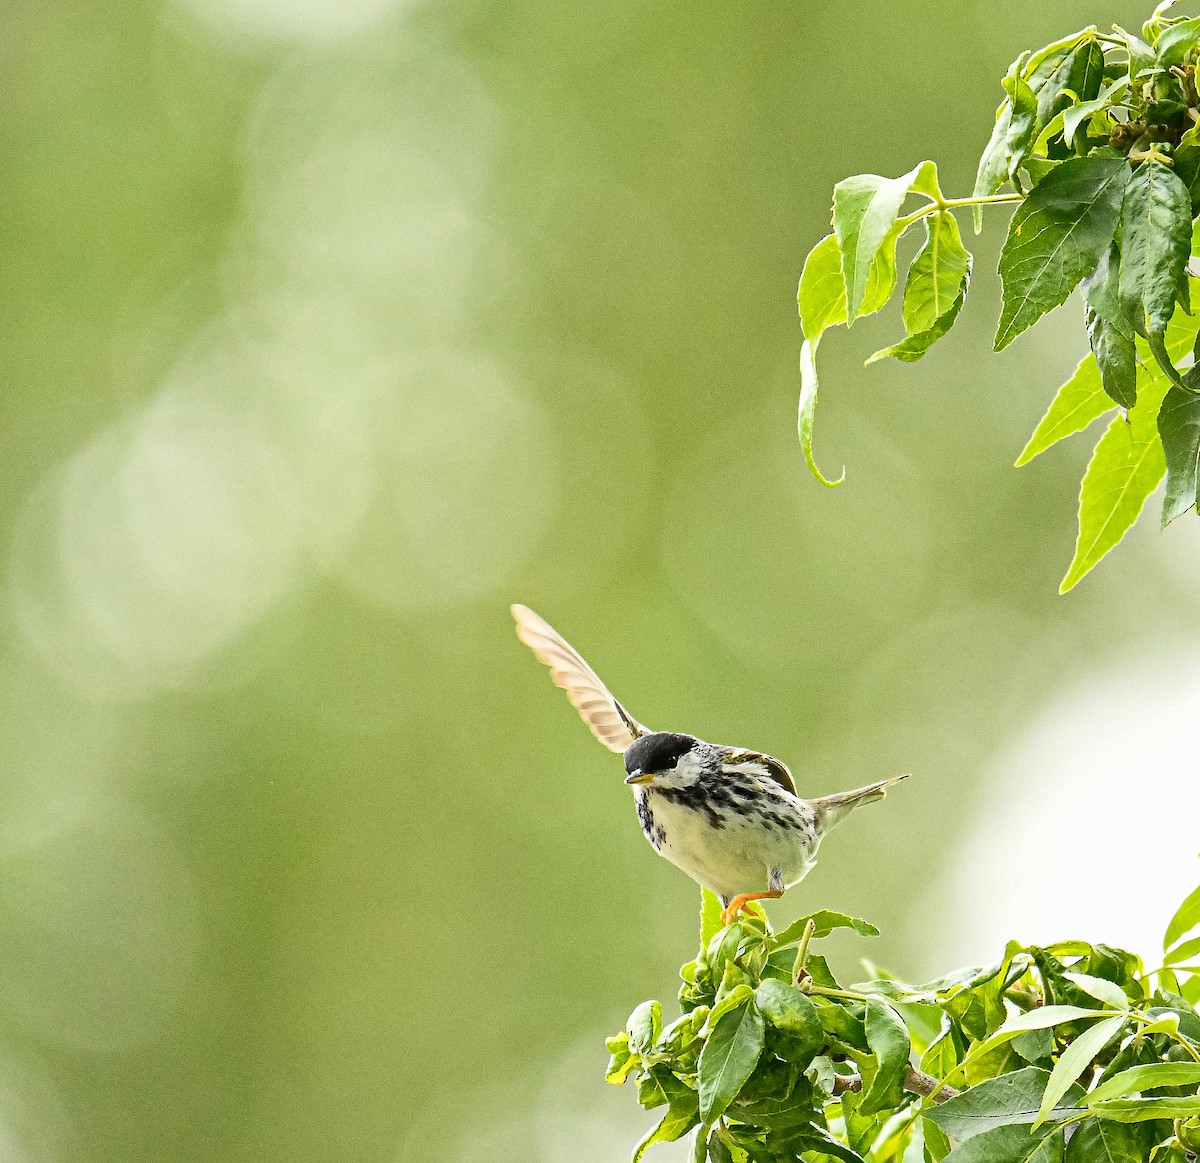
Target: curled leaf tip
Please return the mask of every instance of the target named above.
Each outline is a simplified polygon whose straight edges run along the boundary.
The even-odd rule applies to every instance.
[[[812,476],[826,488],[835,488],[842,484],[846,477],[845,465],[839,478],[831,479],[825,476],[816,464],[812,448],[813,427],[818,388],[814,357],[815,346],[806,339],[801,347],[801,389],[798,412],[798,432],[803,455]]]

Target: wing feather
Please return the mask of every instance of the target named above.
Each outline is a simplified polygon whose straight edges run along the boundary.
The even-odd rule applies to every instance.
[[[516,604],[511,607],[518,636],[551,671],[554,683],[566,691],[568,697],[595,736],[612,751],[622,754],[637,738],[650,733],[649,729],[637,722],[613,696],[586,662],[547,622],[526,606]]]
[[[798,794],[791,771],[783,761],[764,753],[741,748],[729,748],[723,765],[734,771],[743,766],[751,770],[757,769],[767,776],[794,796]]]

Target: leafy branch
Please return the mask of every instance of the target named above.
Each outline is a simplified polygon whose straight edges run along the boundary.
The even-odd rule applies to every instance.
[[[996,964],[958,971],[917,987],[874,970],[871,980],[845,988],[812,944],[839,927],[878,936],[873,925],[826,909],[774,934],[761,914],[720,929],[716,899],[704,893],[700,953],[681,970],[680,1017],[664,1026],[660,1002],[645,1002],[633,1012],[624,1031],[609,1039],[609,1083],[635,1082],[641,1106],[666,1112],[633,1152],[634,1163],[655,1143],[678,1140],[694,1130],[696,1163],[1029,1163],[1182,1163],[1195,1159],[1200,1137],[1200,967],[1189,963],[1200,955],[1200,888],[1179,907],[1166,932],[1163,965],[1149,972],[1135,955],[1107,946],[1067,940],[1044,948],[1010,943]]]
[[[973,257],[964,245],[955,211],[971,209],[976,234],[990,205],[1016,204],[999,262],[1004,299],[994,345],[998,352],[1081,287],[1090,353],[1062,386],[1017,462],[1018,466],[1107,414],[1113,417],[1095,448],[1081,486],[1076,551],[1059,590],[1067,592],[1120,542],[1165,474],[1162,526],[1196,507],[1200,480],[1200,371],[1195,368],[1199,320],[1191,317],[1191,293],[1200,271],[1200,234],[1193,225],[1200,208],[1200,19],[1169,16],[1172,0],[1158,6],[1139,37],[1118,27],[1105,34],[1093,26],[1016,59],[1001,82],[1005,94],[970,197],[946,198],[933,161],[924,161],[899,179],[857,174],[834,186],[832,229],[807,255],[797,299],[803,332],[799,428],[802,451],[813,475],[827,487],[842,484],[819,470],[811,446],[818,389],[815,354],[825,330],[880,311],[898,286],[897,244],[908,230],[922,222],[925,238],[908,268],[901,299],[905,337],[869,357],[917,361],[955,324],[969,289]],[[911,196],[925,199],[916,210],[901,214]]]

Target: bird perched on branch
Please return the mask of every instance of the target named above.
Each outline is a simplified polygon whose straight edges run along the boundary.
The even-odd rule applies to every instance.
[[[710,744],[690,734],[652,731],[633,718],[608,690],[587,663],[549,624],[524,605],[512,606],[518,637],[551,669],[554,682],[564,690],[590,729],[609,749],[622,754],[642,830],[657,852],[721,898],[723,924],[728,924],[753,901],[778,898],[810,871],[825,833],[859,805],[882,799],[889,787],[908,777],[901,775],[854,790],[809,800],[798,797],[790,770],[780,759],[752,750]]]

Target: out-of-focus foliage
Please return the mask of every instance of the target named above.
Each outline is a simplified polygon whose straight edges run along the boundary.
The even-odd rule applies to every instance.
[[[1093,26],[1016,59],[1003,80],[1005,94],[970,197],[947,199],[940,189],[935,164],[928,160],[896,180],[868,174],[842,180],[834,187],[833,230],[808,254],[797,295],[804,336],[799,428],[802,449],[814,477],[831,486],[812,458],[812,428],[817,395],[815,352],[825,328],[881,310],[897,285],[896,245],[912,225],[924,224],[925,240],[908,270],[903,293],[905,339],[872,355],[917,361],[954,325],[964,304],[973,259],[962,244],[954,209],[971,208],[978,234],[987,205],[1019,201],[998,264],[1005,295],[994,346],[998,352],[1082,285],[1090,352],[1056,398],[1017,463],[1021,464],[1107,412],[1119,411],[1098,443],[1082,482],[1076,552],[1059,590],[1068,591],[1120,542],[1165,474],[1162,526],[1196,507],[1200,453],[1200,381],[1193,367],[1197,323],[1190,317],[1193,220],[1200,208],[1200,105],[1196,74],[1200,51],[1200,20],[1172,14],[1173,0],[1165,0],[1136,36],[1115,25],[1110,35]],[[928,201],[903,217],[901,210],[910,193]],[[1016,193],[996,193],[1007,183]]]
[[[1115,670],[1126,684],[1106,720],[1137,725],[1144,671],[1171,682],[1162,650],[1195,656],[1196,546],[1140,531],[1066,603],[1050,599],[1085,451],[1067,444],[1014,475],[995,449],[1020,450],[1044,405],[1038,385],[1069,374],[1087,348],[1078,328],[1054,317],[982,362],[999,304],[995,240],[980,238],[970,304],[923,362],[860,365],[878,344],[860,326],[820,352],[839,389],[824,401],[825,455],[853,466],[847,486],[827,495],[799,477],[795,438],[797,257],[823,233],[831,184],[865,162],[897,175],[936,155],[946,190],[969,189],[995,104],[995,64],[1079,21],[1067,2],[858,4],[851,39],[840,7],[772,0],[746,5],[373,0],[10,0],[0,8],[3,54],[0,207],[0,1144],[12,1163],[612,1163],[648,1118],[598,1081],[597,1041],[637,997],[659,994],[693,940],[692,885],[644,845],[617,762],[565,715],[510,633],[507,604],[525,599],[563,626],[644,720],[780,754],[810,796],[910,769],[915,776],[886,817],[856,819],[774,919],[824,906],[886,919],[878,958],[919,980],[942,962],[922,913],[983,869],[978,837],[1015,799],[998,757],[1019,752],[1031,723],[1056,722],[1055,698]],[[1164,832],[1194,818],[1190,777],[1168,794],[1162,753],[1111,793],[1155,798],[1154,834],[1106,803],[1122,834],[1102,858],[1142,912]],[[1066,761],[1037,770],[1066,813],[1097,805],[1092,780],[1068,802]],[[1062,907],[1084,915],[1096,864],[1078,856]],[[1110,0],[1088,15],[1134,28],[1145,5]],[[1065,861],[1104,824],[1099,820],[1043,845]],[[1005,902],[1050,897],[1033,873],[1006,880]],[[1085,757],[1090,738],[1038,735],[1051,754]],[[835,967],[857,941],[834,932],[823,946]],[[1182,731],[1200,717],[1155,691]]]
[[[1200,939],[1182,940],[1200,924],[1200,888],[1178,910],[1166,930],[1163,965],[1148,971],[1138,956],[1110,946],[1068,939],[1042,948],[1011,941],[997,963],[954,971],[917,987],[886,975],[844,988],[811,943],[838,926],[878,936],[867,923],[839,914],[815,913],[776,935],[760,914],[718,929],[716,900],[704,889],[700,953],[681,969],[680,1016],[665,1025],[659,1001],[640,1004],[621,1033],[609,1039],[609,1083],[637,1082],[640,1105],[666,1112],[632,1153],[635,1163],[656,1143],[677,1141],[692,1131],[696,1163],[1005,1163],[1145,1163],[1153,1159],[1192,1160],[1200,1128],[1200,965],[1193,964]]]

